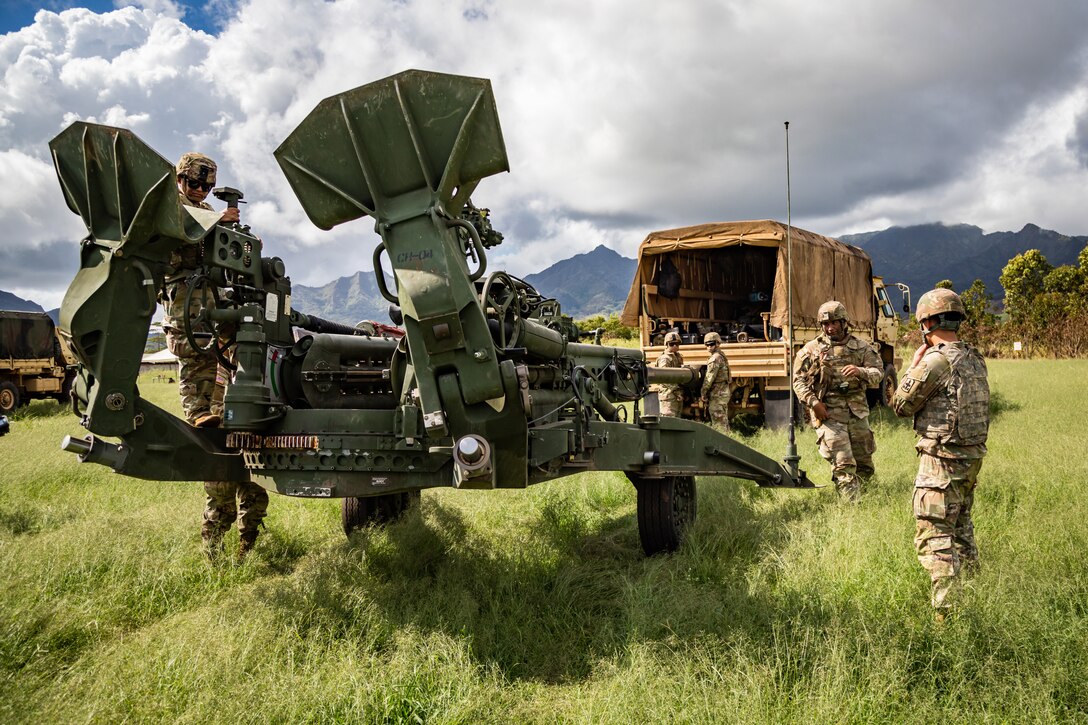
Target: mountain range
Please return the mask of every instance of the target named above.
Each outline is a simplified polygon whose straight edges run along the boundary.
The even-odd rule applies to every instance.
[[[935,223],[903,227],[893,227],[877,232],[841,236],[839,240],[863,248],[872,257],[874,274],[883,276],[887,283],[904,283],[910,287],[915,297],[932,288],[939,280],[950,279],[956,291],[963,291],[979,278],[999,304],[1005,296],[999,281],[1000,274],[1011,258],[1030,249],[1039,249],[1053,266],[1077,264],[1077,255],[1088,243],[1088,236],[1067,236],[1029,223],[1017,232],[997,232],[986,234],[977,226],[963,224],[947,225]]]
[[[874,273],[883,276],[888,283],[907,283],[916,297],[943,279],[951,279],[954,289],[963,291],[976,279],[981,279],[998,303],[1004,296],[998,277],[1010,258],[1029,249],[1039,249],[1052,265],[1077,264],[1077,255],[1088,243],[1088,236],[1068,236],[1027,223],[1019,232],[998,232],[987,234],[974,225],[932,223],[843,236],[839,239],[863,249],[872,256]],[[525,277],[541,294],[558,299],[564,312],[578,319],[621,311],[636,269],[636,261],[599,244],[593,251],[559,261],[542,271]],[[321,287],[293,285],[292,306],[304,313],[347,324],[366,319],[388,322],[388,304],[378,291],[373,272],[366,271],[340,278]],[[0,290],[0,309],[43,311],[39,305]],[[49,313],[56,319],[56,309]]]

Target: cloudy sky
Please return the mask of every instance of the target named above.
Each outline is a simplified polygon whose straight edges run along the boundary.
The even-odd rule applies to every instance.
[[[492,266],[523,276],[602,243],[632,258],[641,239],[651,230],[718,220],[786,217],[784,121],[790,121],[793,222],[832,235],[931,221],[972,223],[987,231],[1018,230],[1028,222],[1069,234],[1088,234],[1088,3],[1083,0],[882,0],[680,0],[267,0],[38,2],[0,1],[0,288],[50,308],[57,306],[78,264],[77,245],[85,230],[63,201],[48,153],[47,142],[75,119],[128,127],[170,161],[189,150],[202,150],[220,162],[219,183],[241,188],[250,202],[242,212],[271,253],[283,257],[294,282],[317,285],[369,267],[376,236],[365,219],[323,232],[310,225],[271,154],[320,99],[412,67],[492,79],[512,171],[484,181],[473,196],[507,238],[489,257]]]

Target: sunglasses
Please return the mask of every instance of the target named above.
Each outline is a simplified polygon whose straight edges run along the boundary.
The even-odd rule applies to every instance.
[[[214,184],[212,183],[201,182],[186,176],[182,177],[187,185],[191,188],[195,189],[199,189],[205,192],[209,191],[213,188]]]
[[[719,343],[715,342],[708,342],[710,343],[705,343],[705,346],[710,347],[717,347]]]
[[[679,346],[681,342],[677,342],[673,341],[674,342],[669,342],[668,341],[667,346]]]

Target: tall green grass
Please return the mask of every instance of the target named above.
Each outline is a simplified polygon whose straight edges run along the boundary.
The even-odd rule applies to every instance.
[[[646,560],[638,546],[633,489],[618,473],[584,474],[517,492],[429,491],[403,522],[343,539],[337,502],[272,498],[266,533],[245,565],[207,565],[199,552],[200,484],[129,480],[57,450],[61,436],[81,433],[76,419],[52,402],[36,402],[19,414],[0,445],[0,722],[148,721],[211,722],[999,722],[1088,720],[1088,432],[1088,361],[994,361],[990,364],[995,414],[974,514],[984,567],[963,594],[964,607],[955,618],[938,625],[928,605],[928,582],[913,556],[910,493],[916,463],[910,425],[880,410],[875,416],[878,476],[859,505],[840,504],[830,487],[814,491],[770,491],[729,479],[700,478],[699,520],[679,553]],[[817,455],[811,430],[797,434],[804,465],[816,482],[829,484],[828,467]],[[787,445],[785,433],[760,432],[748,443],[778,459]],[[152,401],[176,409],[174,386],[145,379],[140,388]]]

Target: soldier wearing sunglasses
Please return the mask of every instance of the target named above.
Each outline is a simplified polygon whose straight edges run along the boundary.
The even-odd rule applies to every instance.
[[[729,405],[732,393],[732,378],[727,359],[721,348],[722,340],[718,332],[709,332],[704,335],[704,342],[709,356],[701,389],[701,402],[709,417],[711,424],[716,428],[726,433],[730,432]]]
[[[188,288],[188,279],[201,264],[201,244],[191,244],[171,254],[172,273],[168,275],[161,298],[165,312],[163,325],[168,347],[179,359],[179,390],[184,413],[189,424],[198,427],[218,427],[222,422],[224,389],[229,373],[219,365],[214,355],[193,350],[184,333],[184,315],[195,316],[203,305],[213,303],[210,290],[206,287],[192,297],[191,310],[184,309]],[[257,484],[222,481],[205,481],[204,486],[207,498],[202,527],[202,539],[206,554],[213,561],[222,549],[224,535],[237,519],[240,534],[239,557],[243,557],[252,547],[267,509],[268,493]],[[183,204],[209,210],[213,208],[205,200],[216,183],[217,167],[213,160],[200,153],[190,152],[182,155],[176,166],[177,187]],[[219,223],[240,222],[238,208],[227,208]],[[193,323],[193,333],[207,335],[212,331]]]
[[[664,416],[681,417],[683,406],[683,393],[680,385],[674,384],[655,384],[650,390],[659,394],[660,414]],[[683,357],[679,350],[681,342],[681,335],[674,330],[667,333],[664,340],[666,349],[657,359],[655,363],[655,367],[680,367],[684,365]]]

